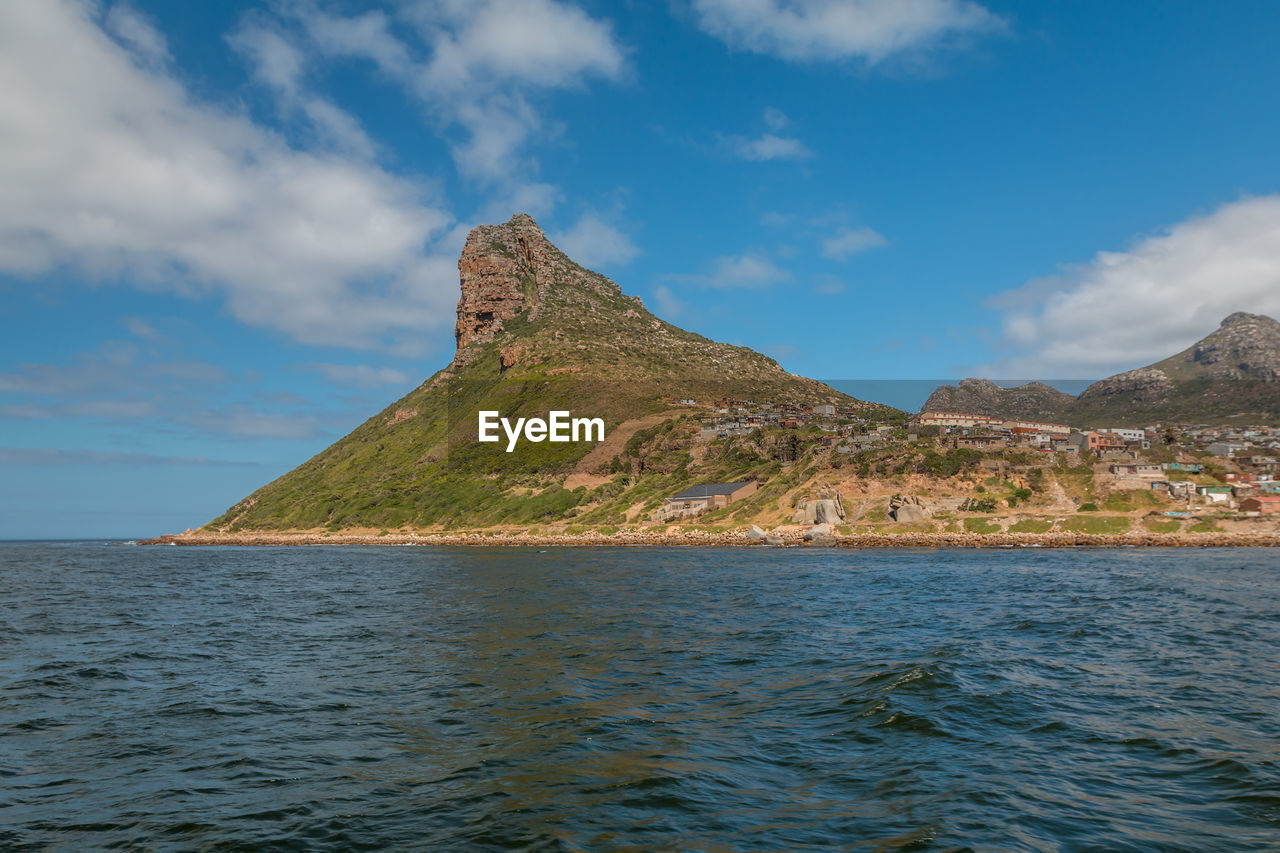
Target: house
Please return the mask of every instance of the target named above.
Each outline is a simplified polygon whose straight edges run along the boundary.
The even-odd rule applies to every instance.
[[[1002,438],[995,436],[957,436],[953,438],[951,443],[954,448],[973,449],[986,449],[1004,445],[1004,442]]]
[[[664,500],[665,515],[672,518],[678,515],[693,514],[707,510],[722,508],[755,492],[758,487],[754,480],[732,483],[719,483],[696,485]]]
[[[823,405],[817,405],[813,407],[813,413],[817,415],[835,416],[836,412],[836,407],[833,405],[821,404]]]
[[[1031,421],[1011,420],[1005,420],[1002,425],[1005,429],[1009,429],[1014,434],[1021,434],[1038,433],[1060,435],[1068,435],[1071,431],[1069,426],[1061,424]]]
[[[1163,475],[1163,469],[1159,464],[1139,462],[1124,462],[1112,463],[1109,467],[1110,473],[1114,475],[1147,478],[1157,478]]]
[[[1200,486],[1195,489],[1205,503],[1217,503],[1230,504],[1232,497],[1230,486]]]
[[[1191,481],[1184,481],[1172,482],[1168,481],[1158,480],[1151,483],[1152,490],[1166,492],[1173,498],[1183,498],[1188,497],[1194,493],[1195,486]]]
[[[1232,457],[1237,452],[1247,449],[1249,445],[1230,442],[1224,442],[1220,441],[1209,444],[1206,449],[1211,454],[1217,456]]]
[[[1197,474],[1203,472],[1203,465],[1199,463],[1175,462],[1171,462],[1162,464],[1163,470],[1176,471],[1180,471]]]
[[[1257,496],[1243,499],[1239,505],[1239,510],[1243,513],[1249,515],[1262,515],[1280,512],[1280,496]]]
[[[1146,437],[1145,430],[1121,428],[1116,428],[1105,428],[1097,431],[1109,433],[1120,436],[1126,442],[1142,442]]]
[[[1123,451],[1125,447],[1125,440],[1118,434],[1105,431],[1092,431],[1085,434],[1085,449],[1100,453],[1110,451]]]
[[[930,411],[925,411],[916,416],[914,420],[921,425],[931,426],[969,428],[980,426],[999,426],[1003,423],[1002,419],[977,414]]]

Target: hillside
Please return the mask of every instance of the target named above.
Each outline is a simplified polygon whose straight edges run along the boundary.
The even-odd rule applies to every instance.
[[[1003,417],[1058,421],[1081,427],[1105,425],[1138,427],[1153,422],[1226,423],[1272,423],[1280,420],[1280,322],[1266,316],[1239,312],[1226,317],[1217,329],[1189,348],[1156,363],[1093,382],[1077,398],[1035,382],[1005,390],[986,380],[966,379],[956,385],[937,388],[925,404],[925,410],[963,411]]]
[[[831,403],[871,419],[902,417],[895,409],[856,400],[815,381],[788,374],[772,359],[746,348],[714,342],[657,318],[608,278],[580,267],[549,242],[532,218],[519,214],[503,225],[477,227],[470,233],[460,259],[460,295],[455,333],[457,351],[451,364],[312,459],[236,504],[205,529],[234,531],[285,529],[520,524],[559,520],[590,507],[601,519],[619,519],[663,490],[708,477],[771,477],[780,469],[765,460],[712,460],[695,464],[687,448],[662,443],[678,416],[690,414],[674,402],[689,397],[705,407],[712,401],[729,398],[808,406]],[[588,443],[522,443],[510,454],[502,445],[477,442],[477,412],[495,409],[507,417],[545,416],[552,408],[604,419],[608,436],[630,436],[621,452],[608,459],[586,458],[596,445]]]
[[[1019,419],[1057,422],[1064,418],[1076,401],[1075,397],[1044,384],[1033,382],[1011,388],[1005,388],[985,379],[969,378],[960,381],[956,386],[942,386],[931,393],[922,410],[993,414]]]

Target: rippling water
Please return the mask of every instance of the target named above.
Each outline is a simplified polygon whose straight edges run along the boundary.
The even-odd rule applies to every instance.
[[[857,551],[833,550],[299,548],[203,549],[12,543],[0,545],[0,848],[181,848],[652,850],[866,849],[871,850],[1280,850],[1280,560],[1268,550]]]

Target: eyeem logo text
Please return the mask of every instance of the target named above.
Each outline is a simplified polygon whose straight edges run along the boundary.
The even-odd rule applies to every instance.
[[[506,453],[512,452],[521,436],[528,441],[537,443],[545,440],[558,443],[586,441],[604,441],[605,427],[603,418],[573,418],[568,411],[550,410],[548,419],[536,418],[517,418],[514,424],[495,410],[481,410],[478,414],[478,441],[483,442],[499,442],[502,437],[498,434],[499,426],[507,439]]]

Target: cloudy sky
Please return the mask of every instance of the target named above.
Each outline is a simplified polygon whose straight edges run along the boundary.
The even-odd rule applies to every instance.
[[[325,446],[449,361],[458,254],[470,226],[528,211],[569,255],[607,274],[675,324],[775,355],[790,370],[821,378],[1094,378],[1161,358],[1200,338],[1236,309],[1280,315],[1280,7],[1270,3],[1001,3],[970,0],[673,0],[663,3],[538,0],[401,0],[381,6],[322,0],[205,3],[14,1],[0,4],[0,537],[146,534],[196,525]]]

